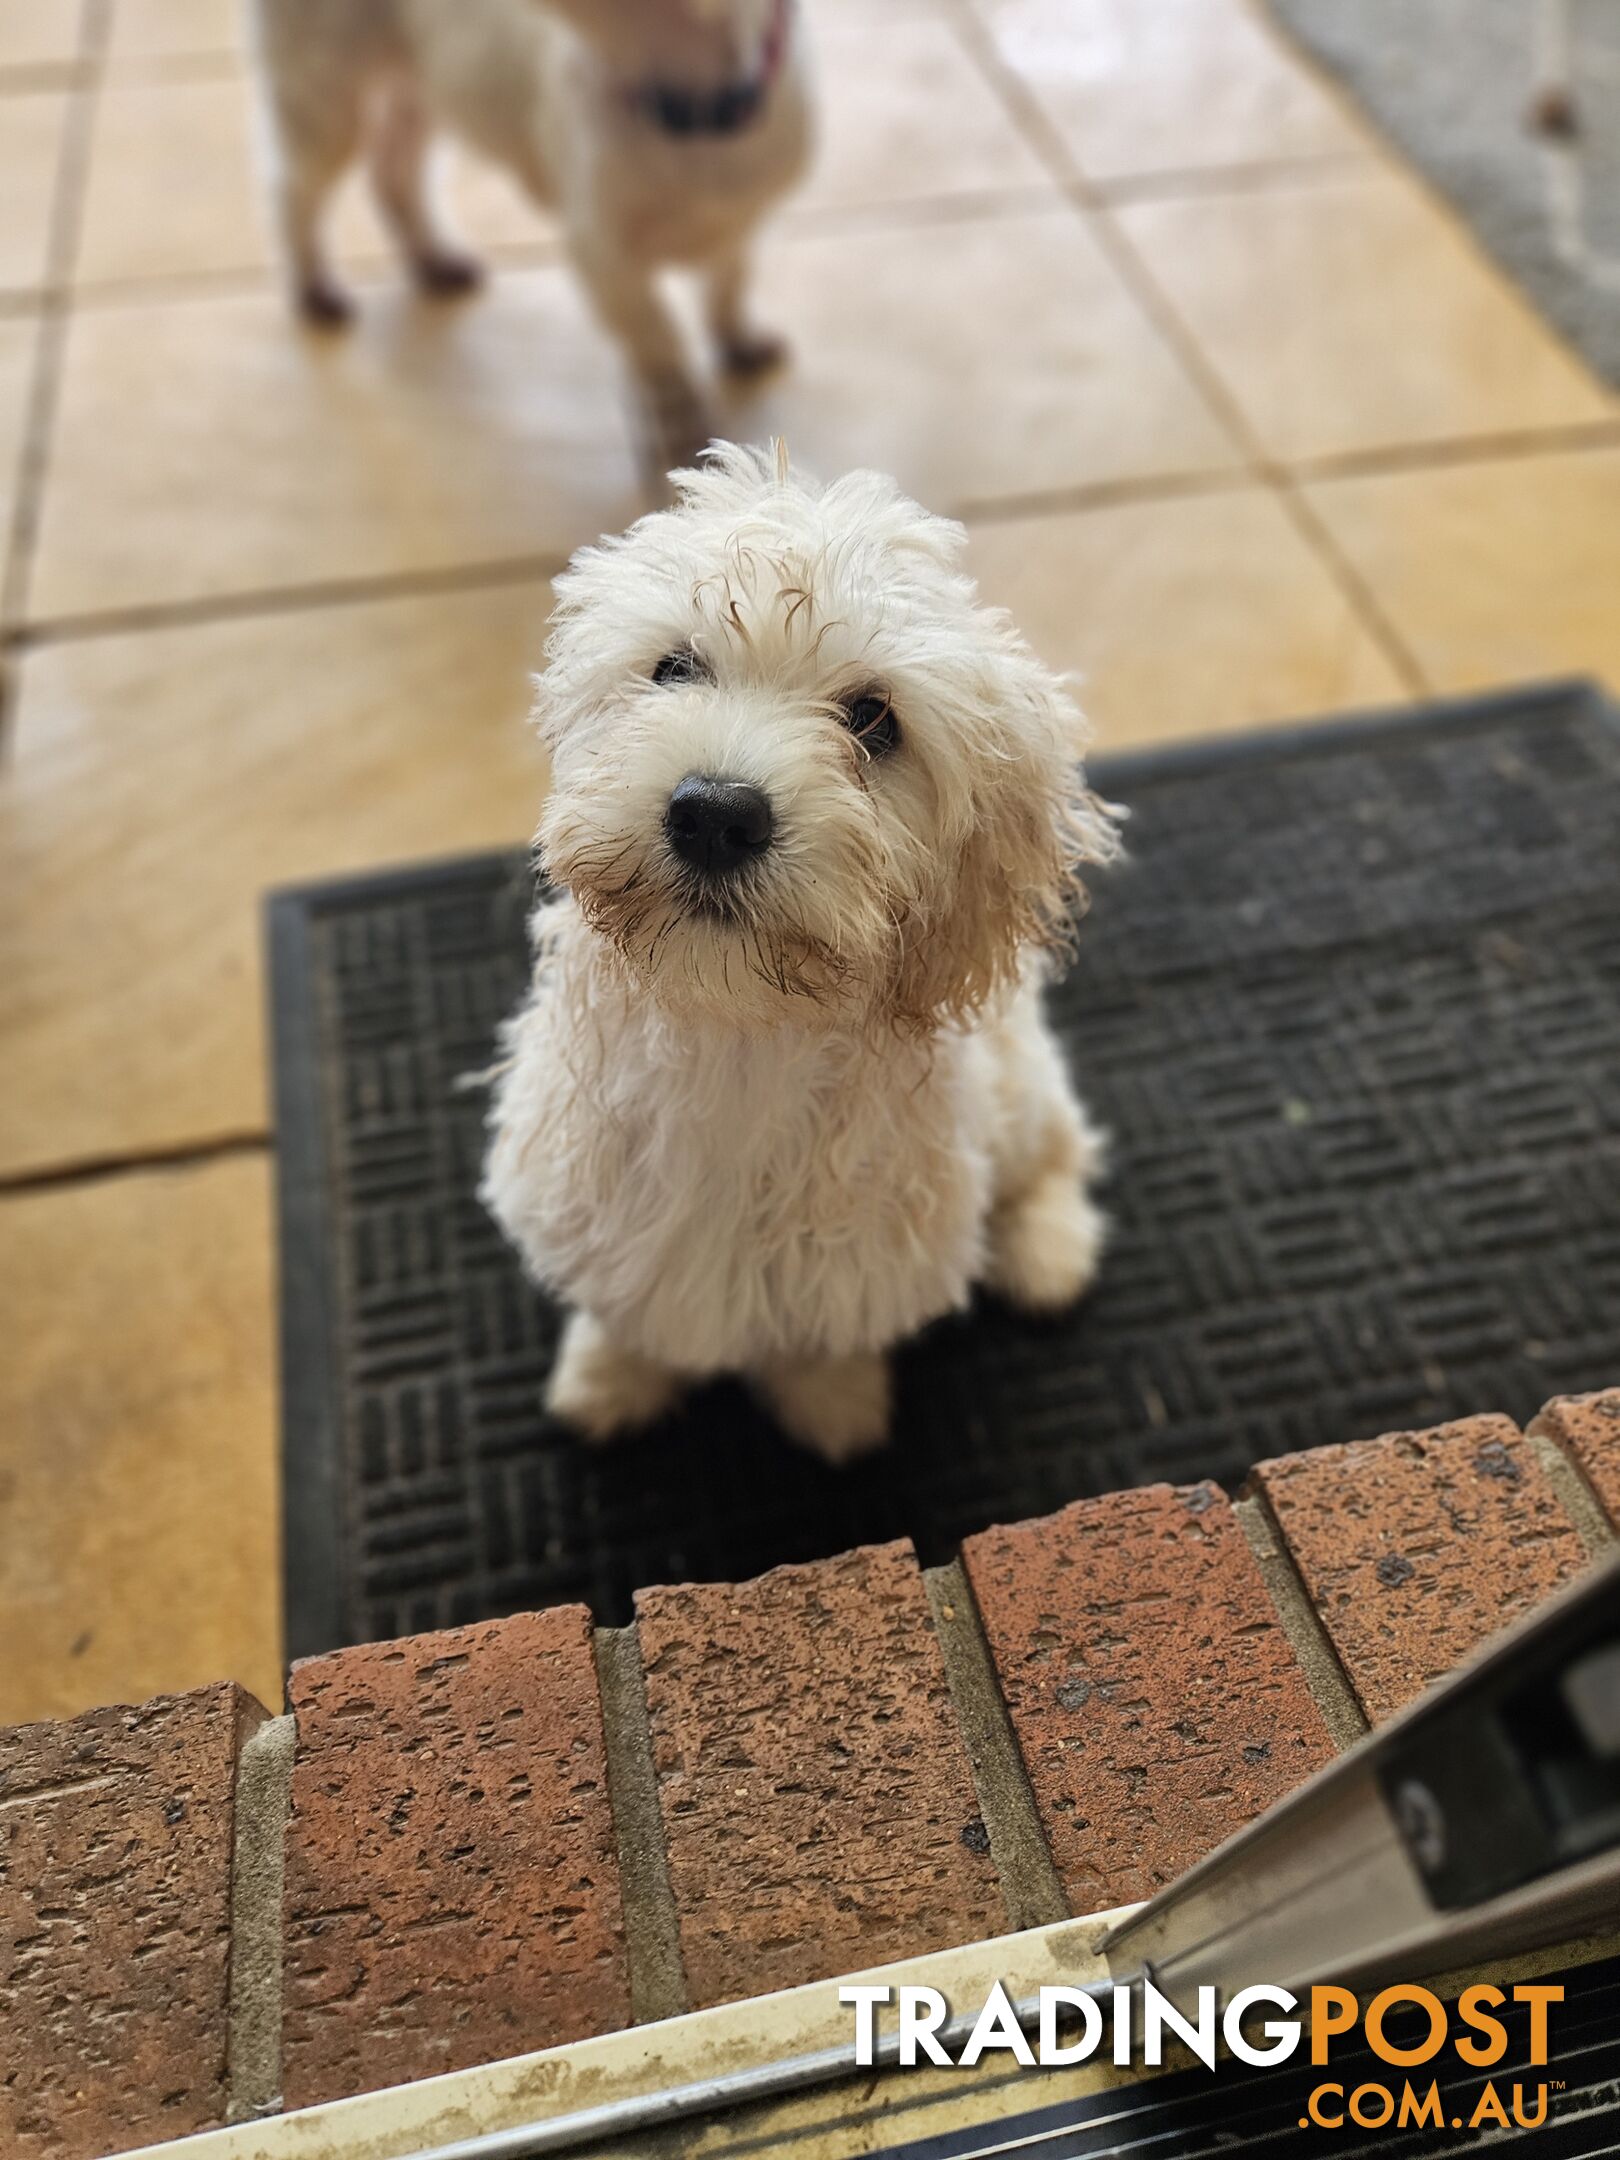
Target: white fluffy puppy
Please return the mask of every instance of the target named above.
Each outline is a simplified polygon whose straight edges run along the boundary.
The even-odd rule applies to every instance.
[[[679,504],[580,554],[563,578],[536,711],[554,774],[536,841],[559,895],[536,912],[534,988],[508,1026],[482,1193],[535,1279],[573,1306],[547,1397],[554,1412],[595,1438],[654,1418],[690,1380],[726,1371],[744,1374],[792,1435],[837,1462],[880,1443],[888,1419],[887,1349],[986,1283],[1028,1308],[1061,1308],[1085,1291],[1097,1266],[1103,1224],[1087,1192],[1099,1152],[1039,1008],[1042,955],[1068,939],[1086,865],[1115,854],[1112,814],[1082,784],[1080,716],[1060,685],[957,567],[964,536],[867,471],[818,488],[764,452],[724,447],[699,471],[675,475]]]
[[[704,404],[655,276],[667,264],[695,268],[705,280],[708,325],[724,368],[749,374],[775,362],[783,347],[749,321],[745,301],[748,247],[759,218],[803,170],[811,135],[802,32],[794,0],[249,0],[265,106],[275,208],[299,305],[314,322],[341,324],[351,310],[327,260],[321,223],[333,185],[364,148],[379,205],[424,289],[453,295],[476,283],[477,267],[451,240],[431,202],[427,156],[431,130],[443,126],[508,171],[535,199],[557,211],[575,265],[601,319],[623,344],[639,386],[650,455],[658,470],[693,454],[708,434]]]

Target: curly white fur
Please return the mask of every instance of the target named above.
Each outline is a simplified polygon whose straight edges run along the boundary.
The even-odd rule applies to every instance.
[[[432,129],[448,128],[558,215],[575,266],[602,322],[619,339],[634,372],[650,476],[695,453],[709,434],[705,402],[655,278],[666,265],[690,266],[703,276],[708,326],[724,368],[745,374],[776,363],[785,348],[751,322],[745,305],[749,244],[762,214],[802,173],[810,144],[810,105],[799,9],[778,13],[778,0],[248,0],[259,64],[274,208],[297,298],[311,320],[339,325],[350,306],[328,263],[321,229],[331,189],[364,149],[380,208],[422,285],[452,295],[477,282],[477,266],[456,245],[433,204],[427,156]],[[645,92],[658,85],[701,95],[738,81],[762,80],[771,74],[757,113],[731,133],[673,133],[647,111]]]
[[[924,513],[881,475],[858,472],[820,489],[764,453],[725,447],[702,470],[676,475],[680,503],[578,557],[563,579],[536,710],[554,771],[537,843],[562,896],[536,913],[534,990],[509,1026],[483,1194],[536,1279],[578,1308],[552,1380],[552,1407],[596,1436],[655,1415],[687,1379],[729,1370],[750,1376],[791,1431],[836,1460],[881,1440],[888,1410],[883,1352],[987,1282],[1031,1307],[1065,1305],[1091,1281],[1103,1226],[1086,1192],[1099,1152],[1039,1010],[1040,955],[1065,941],[1080,897],[1079,870],[1116,852],[1115,827],[1080,775],[1081,719],[1064,690],[958,569],[961,529]],[[664,816],[675,785],[694,772],[758,786],[774,812],[773,844],[715,899],[672,852]],[[876,691],[892,703],[900,741],[873,759],[848,727],[848,701]],[[671,651],[693,654],[695,680],[654,683],[655,665]]]

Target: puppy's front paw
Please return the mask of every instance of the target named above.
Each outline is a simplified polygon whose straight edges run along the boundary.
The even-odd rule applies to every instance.
[[[758,1389],[788,1436],[836,1467],[851,1462],[883,1445],[888,1435],[890,1411],[889,1371],[885,1357],[875,1353],[842,1358],[776,1364],[756,1375]]]
[[[606,1442],[621,1432],[649,1424],[673,1406],[680,1392],[677,1376],[617,1344],[591,1315],[582,1312],[572,1315],[566,1325],[547,1386],[545,1400],[550,1413],[596,1444]]]
[[[1076,1179],[1062,1174],[1040,1180],[1026,1193],[998,1208],[990,1223],[986,1284],[1015,1304],[1036,1312],[1058,1312],[1074,1303],[1090,1288],[1098,1269],[1106,1232],[1105,1220]]]

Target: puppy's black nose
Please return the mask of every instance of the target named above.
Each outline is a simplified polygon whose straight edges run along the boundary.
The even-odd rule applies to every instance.
[[[726,877],[766,851],[771,842],[774,821],[769,799],[761,789],[746,783],[689,773],[672,791],[664,823],[671,847],[684,863],[710,877]]]

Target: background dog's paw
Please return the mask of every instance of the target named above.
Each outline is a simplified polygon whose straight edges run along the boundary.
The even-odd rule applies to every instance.
[[[1572,91],[1564,84],[1549,84],[1538,90],[1525,115],[1531,131],[1556,139],[1572,139],[1580,132],[1579,113]]]
[[[548,1411],[592,1442],[604,1443],[622,1432],[652,1423],[676,1403],[680,1386],[673,1373],[618,1346],[592,1316],[577,1312],[567,1322],[547,1386],[545,1400]]]
[[[474,257],[451,248],[437,248],[414,258],[412,268],[418,287],[423,293],[435,298],[456,298],[476,292],[484,283],[484,266]]]
[[[790,357],[791,349],[786,339],[777,334],[765,331],[752,331],[729,338],[721,348],[720,359],[725,373],[734,381],[745,382],[762,377],[784,366]]]
[[[877,1353],[772,1366],[756,1376],[757,1388],[788,1436],[836,1468],[882,1447],[888,1436],[890,1412],[890,1383],[887,1359]]]
[[[1015,1304],[1035,1312],[1057,1312],[1073,1304],[1090,1288],[1097,1272],[1106,1235],[1105,1219],[1081,1187],[1066,1175],[1042,1180],[1018,1200],[999,1209],[990,1224],[987,1285]]]
[[[307,324],[320,330],[337,330],[345,328],[353,321],[355,312],[354,303],[346,292],[331,279],[317,278],[304,283],[297,292],[297,304],[301,318]]]

